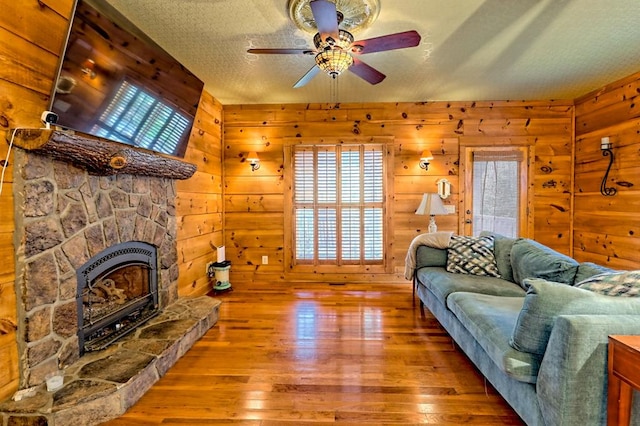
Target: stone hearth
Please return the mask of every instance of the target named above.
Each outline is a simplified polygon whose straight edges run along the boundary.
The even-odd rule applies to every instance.
[[[164,310],[162,314],[104,350],[88,354],[64,370],[64,387],[54,392],[48,392],[45,384],[34,387],[34,395],[18,401],[6,401],[0,405],[1,425],[37,426],[42,425],[93,425],[118,417],[130,407],[203,335],[218,321],[220,301],[207,296],[191,299],[180,299]]]

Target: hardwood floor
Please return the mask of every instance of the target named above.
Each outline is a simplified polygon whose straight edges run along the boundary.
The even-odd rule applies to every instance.
[[[234,284],[234,291],[217,296],[223,301],[219,322],[157,383],[124,416],[106,424],[110,426],[133,425],[198,425],[222,424],[255,425],[346,424],[523,425],[521,420],[483,378],[429,313],[424,317],[411,304],[411,284],[336,285],[296,283],[271,285],[266,283]]]

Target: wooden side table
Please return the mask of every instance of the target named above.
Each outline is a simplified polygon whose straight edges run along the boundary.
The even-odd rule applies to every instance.
[[[633,389],[640,390],[640,336],[632,336],[615,335],[609,336],[608,355],[608,391],[607,414],[607,425],[612,426],[624,425],[626,426],[630,424],[631,409]]]

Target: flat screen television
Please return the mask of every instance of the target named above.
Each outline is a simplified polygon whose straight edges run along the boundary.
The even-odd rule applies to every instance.
[[[59,72],[52,92],[50,109],[59,116],[57,126],[179,157],[184,155],[203,88],[203,82],[194,75],[104,0],[78,0],[70,27],[66,45],[60,63]]]

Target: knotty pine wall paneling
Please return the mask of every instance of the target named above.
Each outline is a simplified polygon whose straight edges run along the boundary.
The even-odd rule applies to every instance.
[[[216,261],[216,253],[215,248],[223,244],[222,162],[222,106],[210,93],[204,92],[201,98],[198,111],[185,156],[185,160],[197,165],[197,171],[190,179],[176,181],[177,198],[176,203],[176,210],[178,233],[178,257],[179,271],[178,290],[179,296],[190,296],[206,294],[211,288],[211,281],[206,273],[206,267],[209,262]]]
[[[0,57],[4,60],[0,72],[0,131],[18,127],[40,127],[40,114],[49,106],[49,97],[73,8],[74,0],[18,0],[3,2],[3,11],[0,15]],[[204,92],[186,155],[187,160],[196,164],[199,169],[191,179],[177,182],[177,214],[179,262],[179,292],[181,296],[207,293],[210,288],[205,272],[205,261],[210,261],[215,253],[212,248],[222,241],[221,157],[222,105],[210,95]],[[13,167],[11,154],[0,198],[0,260],[3,266],[0,272],[0,401],[17,391],[19,373],[15,327],[16,321],[14,239],[15,225],[12,180]],[[0,141],[0,159],[5,160],[8,144]]]
[[[0,130],[6,130],[17,127],[40,127],[40,115],[48,106],[50,93],[73,5],[73,0],[48,0],[36,1],[19,0],[3,3],[3,11],[0,15],[0,57],[4,60],[0,70]],[[0,198],[0,261],[3,265],[0,271],[0,401],[8,397],[18,388],[18,359],[15,329],[16,323],[16,305],[14,283],[16,274],[13,243],[15,223],[12,180],[13,170],[13,154],[10,155]],[[4,163],[7,153],[8,145],[4,142],[5,132],[0,132],[2,140],[0,144],[0,157]]]
[[[576,130],[575,182],[574,245],[573,257],[581,261],[588,261],[618,269],[640,269],[640,175],[640,72],[618,81],[575,100]],[[613,196],[605,196],[600,193],[600,185],[609,162],[609,157],[603,157],[600,147],[602,137],[609,137],[613,146],[614,160],[606,186],[616,188],[617,194]]]
[[[415,236],[427,231],[428,217],[414,215],[423,193],[436,190],[436,180],[445,177],[452,183],[452,195],[445,203],[459,206],[459,143],[495,145],[524,144],[535,147],[534,172],[534,222],[536,239],[564,253],[569,253],[570,245],[573,121],[573,103],[569,101],[502,101],[498,102],[440,102],[406,103],[338,104],[233,105],[224,106],[224,169],[225,241],[228,257],[233,263],[231,270],[232,280],[283,280],[285,276],[284,266],[285,226],[292,226],[284,223],[284,142],[290,138],[319,139],[325,138],[368,139],[379,137],[392,138],[394,142],[393,169],[393,238],[389,245],[393,259],[393,274],[379,274],[369,277],[356,276],[350,279],[405,282],[402,277],[407,246]],[[458,211],[455,215],[437,217],[438,229],[458,232]],[[419,154],[425,149],[430,149],[435,157],[426,172],[418,167]],[[261,160],[261,168],[253,173],[245,160],[246,153],[256,150]],[[297,278],[305,280],[324,280],[331,278],[317,274]],[[269,265],[261,265],[262,255],[269,256]]]

